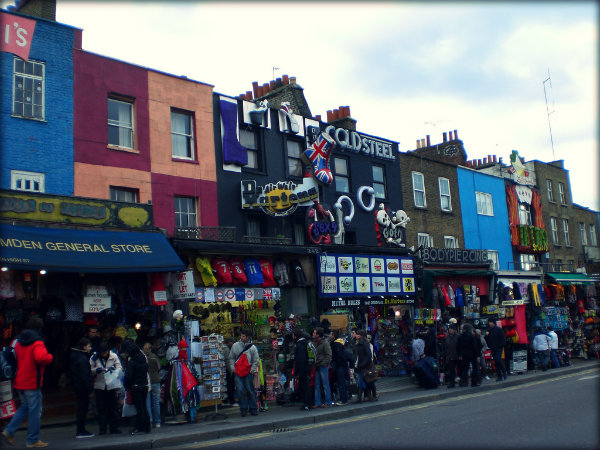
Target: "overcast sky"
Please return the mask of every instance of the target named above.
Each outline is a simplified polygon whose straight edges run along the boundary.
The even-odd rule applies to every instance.
[[[251,89],[253,80],[262,84],[285,74],[296,77],[314,114],[326,118],[326,111],[349,105],[358,131],[400,142],[400,151],[416,149],[416,140],[430,135],[432,145],[442,141],[442,132],[456,129],[470,160],[496,155],[508,163],[511,150],[515,149],[527,160],[551,161],[563,159],[571,180],[574,202],[599,211],[598,195],[598,8],[595,2],[397,2],[243,2],[83,2],[58,0],[57,21],[83,29],[83,49],[213,85],[218,93],[235,96]],[[3,6],[15,3],[2,0]]]

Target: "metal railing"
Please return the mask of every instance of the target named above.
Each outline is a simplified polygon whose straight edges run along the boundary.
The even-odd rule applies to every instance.
[[[247,243],[263,244],[272,245],[292,245],[293,243],[291,238],[283,237],[277,237],[255,236],[242,236],[242,242]]]
[[[173,237],[179,239],[185,239],[204,240],[226,242],[235,242],[235,227],[222,227],[200,226],[202,227],[197,227],[175,228]]]

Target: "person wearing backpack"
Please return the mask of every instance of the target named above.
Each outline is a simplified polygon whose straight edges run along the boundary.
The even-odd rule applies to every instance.
[[[42,401],[42,387],[45,367],[53,362],[53,356],[48,352],[41,335],[43,327],[43,321],[37,314],[29,318],[24,329],[17,338],[17,342],[15,346],[15,353],[17,361],[17,371],[13,383],[13,388],[17,391],[20,401],[20,406],[17,411],[1,434],[6,442],[11,445],[15,445],[14,436],[23,421],[27,418],[27,429],[26,446],[34,448],[48,447],[48,443],[44,442],[39,439],[41,425],[40,421]]]
[[[254,374],[258,369],[259,357],[257,348],[251,343],[251,332],[246,329],[240,330],[240,340],[231,346],[230,357],[230,369],[235,375],[235,382],[241,416],[245,417],[249,409],[251,416],[258,415],[258,409],[254,384]]]
[[[354,369],[354,365],[352,361],[352,356],[345,348],[345,344],[343,339],[339,337],[339,331],[332,329],[330,334],[332,355],[332,365],[334,368],[335,379],[339,394],[339,399],[336,403],[337,406],[344,406],[348,401],[348,395],[346,387],[346,380],[349,376],[349,369],[351,364]]]

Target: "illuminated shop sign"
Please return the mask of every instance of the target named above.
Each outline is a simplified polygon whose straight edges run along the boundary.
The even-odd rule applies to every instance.
[[[290,181],[281,181],[268,184],[264,186],[258,186],[255,180],[241,180],[241,188],[242,210],[261,210],[265,213],[271,216],[287,216],[293,214],[296,210],[298,206],[307,206],[313,203],[313,200],[318,199],[318,189],[315,181],[311,178],[305,178],[302,184],[298,185]]]
[[[360,295],[376,295],[380,297],[388,295],[414,295],[416,291],[414,276],[414,263],[412,258],[405,257],[370,255],[346,255],[324,254],[319,256],[318,276],[319,280],[319,289],[321,297],[336,297],[341,298]]]

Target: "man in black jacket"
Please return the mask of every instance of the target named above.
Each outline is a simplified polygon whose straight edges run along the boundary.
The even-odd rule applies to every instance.
[[[148,365],[147,358],[138,346],[132,340],[125,340],[121,346],[121,352],[128,356],[124,377],[124,387],[131,392],[132,401],[136,409],[135,426],[131,432],[132,436],[143,432],[147,433],[151,433],[151,427],[149,415],[146,405],[146,399],[149,389],[148,383],[149,379],[148,374]]]
[[[502,357],[502,353],[505,343],[505,335],[502,329],[497,326],[495,320],[489,320],[489,324],[490,330],[486,334],[485,338],[493,359],[496,368],[497,376],[496,381],[501,381],[507,379],[507,372]]]
[[[293,364],[294,365],[293,369],[294,375],[298,380],[298,394],[303,404],[301,410],[310,411],[312,402],[311,399],[311,393],[309,384],[310,372],[310,368],[307,348],[308,344],[306,333],[300,327],[295,327],[293,330],[293,338],[295,342],[295,348]]]
[[[445,352],[447,368],[447,374],[448,388],[455,388],[456,373],[456,369],[458,364],[458,359],[457,348],[458,338],[457,329],[456,325],[453,324],[448,327],[448,333],[445,339],[444,346],[445,344]]]
[[[85,425],[86,417],[88,410],[90,397],[93,391],[93,377],[90,362],[90,352],[92,348],[90,340],[86,337],[82,337],[76,346],[71,349],[70,361],[71,377],[77,400],[76,438],[83,438],[94,437],[94,434],[86,430]]]
[[[481,342],[474,336],[472,324],[464,323],[462,329],[462,331],[457,342],[457,351],[460,368],[460,386],[464,387],[468,386],[468,379],[469,363],[471,366],[471,386],[475,387],[480,385],[479,378],[479,370],[478,370],[480,358],[481,348],[480,350]]]

